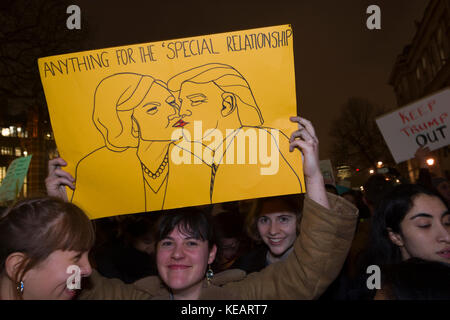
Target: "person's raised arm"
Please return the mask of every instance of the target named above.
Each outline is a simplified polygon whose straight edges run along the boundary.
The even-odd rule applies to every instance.
[[[75,179],[67,172],[60,168],[68,165],[65,160],[61,158],[56,158],[48,161],[48,175],[45,181],[46,185],[47,195],[57,197],[64,200],[64,201],[68,201],[68,199],[65,187],[67,186],[73,190],[75,189]]]
[[[316,136],[316,134],[311,122],[303,118],[296,116],[298,117],[291,117],[290,120],[298,124],[299,129],[297,131],[293,132],[290,138],[290,149],[291,153],[296,147],[302,152],[303,158],[303,168],[306,186],[306,193],[309,198],[326,208],[330,209],[323,178],[319,164],[319,142]]]
[[[318,140],[310,122],[302,118],[294,117],[290,119],[299,124],[299,129],[291,135],[290,143],[290,149],[299,148],[303,155],[303,166],[307,192],[300,222],[300,232],[294,243],[293,250],[286,259],[272,264],[268,266],[259,272],[251,273],[243,280],[224,285],[226,289],[233,290],[239,294],[239,298],[252,300],[267,299],[316,299],[321,295],[337,276],[342,268],[352,242],[359,210],[355,206],[343,198],[326,192],[325,186],[319,165],[318,146]]]

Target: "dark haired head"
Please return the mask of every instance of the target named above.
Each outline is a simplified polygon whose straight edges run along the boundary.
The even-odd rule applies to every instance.
[[[372,264],[382,265],[398,263],[402,261],[402,256],[399,247],[390,240],[388,230],[401,234],[401,230],[400,225],[403,219],[413,206],[413,202],[416,197],[421,194],[432,196],[439,197],[437,194],[429,190],[418,185],[410,184],[404,184],[395,187],[381,199],[372,219],[371,233],[365,260],[363,265]]]
[[[160,212],[144,212],[136,214],[120,216],[115,217],[118,222],[117,232],[117,236],[123,240],[125,244],[132,246],[138,241],[154,242],[154,231],[155,225],[160,215]]]
[[[382,288],[386,291],[388,299],[405,300],[450,300],[450,265],[441,262],[429,261],[416,258],[412,258],[397,264],[386,266],[383,271],[384,277]]]
[[[46,198],[27,199],[20,201],[4,211],[0,219],[0,274],[5,272],[5,263],[9,255],[16,252],[23,253],[26,257],[18,267],[16,273],[12,277],[12,281],[19,284],[26,272],[45,260],[51,253],[57,250],[67,251],[65,250],[84,252],[90,250],[94,243],[95,235],[92,223],[82,210],[73,204],[56,198],[44,197]]]
[[[233,211],[223,211],[213,216],[213,221],[215,228],[215,230],[218,234],[218,238],[236,238],[240,239],[243,236],[244,218],[239,212]]]
[[[382,174],[376,174],[369,177],[369,178],[364,185],[364,196],[370,206],[374,209],[377,207],[384,195],[388,193],[393,189],[394,185],[393,181],[390,178],[388,181],[386,176]]]
[[[212,221],[208,214],[197,208],[185,208],[181,209],[170,210],[162,214],[157,224],[156,237],[156,244],[165,238],[177,227],[180,232],[193,238],[198,240],[207,241],[210,250],[216,243],[216,237]]]

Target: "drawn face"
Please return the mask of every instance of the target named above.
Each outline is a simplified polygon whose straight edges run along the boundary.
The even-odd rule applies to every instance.
[[[397,234],[397,239],[391,239],[395,244],[399,245],[402,252],[403,259],[407,259],[411,257],[416,257],[428,260],[450,263],[450,214],[442,201],[436,197],[423,194],[419,194],[413,201],[413,206],[405,216],[400,225],[401,234]]]
[[[166,285],[171,288],[174,294],[181,294],[187,296],[201,290],[202,281],[205,277],[207,265],[213,262],[216,254],[216,246],[210,251],[208,247],[208,242],[196,239],[180,231],[180,229],[177,225],[172,232],[164,239],[157,244],[157,265],[160,276]]]
[[[218,88],[212,81],[204,84],[199,84],[191,82],[184,82],[179,93],[180,115],[187,124],[182,129],[188,131],[193,141],[194,137],[194,121],[201,121],[203,134],[209,129],[215,129],[217,128],[222,117],[221,111],[223,103],[222,95],[223,91]]]
[[[67,279],[72,275],[67,272],[67,268],[71,265],[76,265],[80,267],[81,271],[81,276],[86,277],[90,275],[92,270],[88,260],[88,252],[67,251],[57,250],[49,255],[46,260],[30,270],[25,274],[23,279],[24,285],[23,298],[26,299],[66,300],[73,299],[76,294],[76,290],[69,290],[67,287]]]
[[[259,234],[263,241],[269,248],[271,255],[278,257],[285,253],[293,244],[297,236],[296,227],[297,221],[296,214],[289,209],[282,200],[274,199],[269,201],[264,202],[261,214],[257,221],[257,227]]]
[[[132,116],[135,121],[135,124],[139,133],[139,137],[141,140],[152,141],[170,141],[172,133],[175,129],[173,126],[179,117],[178,112],[178,108],[175,97],[165,87],[160,84],[155,82],[140,105],[135,108]]]

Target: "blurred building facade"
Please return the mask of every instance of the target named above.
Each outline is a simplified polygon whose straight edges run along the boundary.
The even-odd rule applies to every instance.
[[[389,83],[394,89],[399,108],[434,93],[442,89],[450,86],[450,0],[431,0],[426,8],[421,21],[416,23],[416,32],[411,43],[405,46],[401,54],[397,58],[389,79]],[[446,176],[450,180],[450,145],[432,152],[433,157],[437,160],[435,165],[429,168],[433,173],[439,176]],[[413,158],[403,165],[412,183],[416,180],[419,172],[419,164]]]
[[[34,112],[29,112],[26,116],[18,117],[13,117],[2,115],[0,119],[0,183],[5,177],[8,167],[14,159],[32,154],[32,158],[27,176],[24,183],[20,196],[35,196],[45,194],[45,180],[47,173],[48,159],[52,158],[56,156],[56,147],[55,143],[48,119],[39,120],[38,114]]]

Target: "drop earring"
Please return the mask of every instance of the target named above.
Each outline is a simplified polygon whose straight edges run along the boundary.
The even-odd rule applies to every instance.
[[[213,270],[212,270],[210,265],[208,265],[208,269],[206,273],[206,278],[209,286],[211,284],[211,280],[214,275],[214,274]]]
[[[22,295],[24,290],[24,285],[23,281],[20,281],[17,286],[17,290],[20,295]]]

